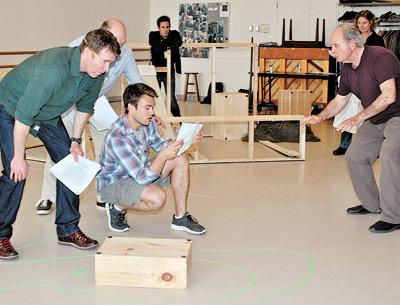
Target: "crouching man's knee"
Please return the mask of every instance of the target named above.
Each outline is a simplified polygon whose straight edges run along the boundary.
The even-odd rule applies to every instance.
[[[161,209],[164,205],[166,201],[166,194],[160,187],[153,185],[149,185],[143,190],[142,197],[142,201],[146,204],[148,209],[151,210],[156,210]]]

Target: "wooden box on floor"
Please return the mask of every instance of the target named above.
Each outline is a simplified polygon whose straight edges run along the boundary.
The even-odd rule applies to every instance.
[[[178,288],[182,289],[187,287],[188,270],[191,262],[191,240],[175,239],[155,239],[145,238],[115,237],[109,236],[101,246],[95,256],[95,276],[97,285],[104,285],[134,287],[159,288]]]
[[[215,93],[215,102],[212,106],[214,111],[213,115],[218,116],[230,116],[234,115],[243,116],[248,116],[248,95],[244,93]],[[248,134],[248,123],[238,122],[237,123],[233,123],[215,124],[213,127],[213,138],[221,140],[240,140],[242,136]]]

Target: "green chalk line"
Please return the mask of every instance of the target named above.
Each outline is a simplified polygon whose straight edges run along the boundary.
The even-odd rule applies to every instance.
[[[194,249],[193,253],[230,253],[253,252],[263,252],[268,251],[303,257],[307,263],[307,276],[301,281],[290,287],[281,290],[252,304],[253,305],[265,305],[284,297],[304,287],[310,283],[315,274],[312,257],[306,253],[302,253],[276,248],[265,247],[263,248],[241,248],[219,249]],[[223,304],[233,300],[236,298],[245,296],[245,294],[257,286],[259,279],[255,274],[243,268],[213,260],[193,258],[193,260],[209,264],[213,264],[219,267],[229,270],[241,273],[249,279],[250,283],[240,289],[219,298],[209,303],[197,304],[190,305],[212,305]],[[62,292],[87,293],[94,293],[98,295],[102,295],[132,305],[132,299],[103,291],[96,291],[96,288],[79,289],[73,288],[65,288],[55,284],[29,284],[22,284],[0,288],[0,294],[17,289],[32,288],[37,288],[42,287],[56,290]],[[55,257],[37,259],[10,261],[0,261],[0,266],[6,265],[29,264],[47,263],[53,261],[64,261],[77,260],[91,258],[94,256],[94,252],[90,254],[77,256]],[[28,248],[50,240],[54,240],[56,238],[46,238],[25,245],[18,248],[23,249]],[[76,269],[74,273],[76,275],[87,274],[87,269],[81,269]],[[156,303],[135,303],[146,305],[176,305],[178,304]]]

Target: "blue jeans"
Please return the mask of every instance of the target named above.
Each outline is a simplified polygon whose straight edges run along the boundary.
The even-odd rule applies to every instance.
[[[15,221],[20,205],[25,184],[25,181],[16,183],[10,179],[10,164],[14,154],[13,134],[15,119],[5,111],[4,107],[0,105],[0,145],[3,168],[2,175],[0,178],[0,239],[10,239],[12,235],[12,225]],[[79,197],[72,192],[67,187],[57,180],[57,194],[56,199],[57,203],[56,216],[57,232],[58,236],[67,236],[77,231],[80,217],[79,208]],[[69,154],[70,140],[66,130],[60,118],[57,126],[42,123],[37,135],[44,144],[53,162],[58,162]]]

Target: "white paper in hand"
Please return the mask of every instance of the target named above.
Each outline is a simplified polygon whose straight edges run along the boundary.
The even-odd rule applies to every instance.
[[[110,128],[112,124],[118,117],[105,96],[100,96],[97,100],[94,106],[94,113],[89,120],[93,127],[98,131],[106,130]]]
[[[183,139],[184,143],[182,147],[181,147],[177,155],[178,156],[179,156],[189,148],[192,144],[195,139],[198,132],[199,132],[203,125],[202,124],[182,123],[181,127],[180,129],[176,140],[178,141]]]
[[[80,156],[78,157],[79,161],[77,163],[73,157],[71,153],[69,155],[50,168],[50,172],[73,192],[78,195],[84,191],[90,183],[94,177],[101,168],[99,164],[95,162]]]

